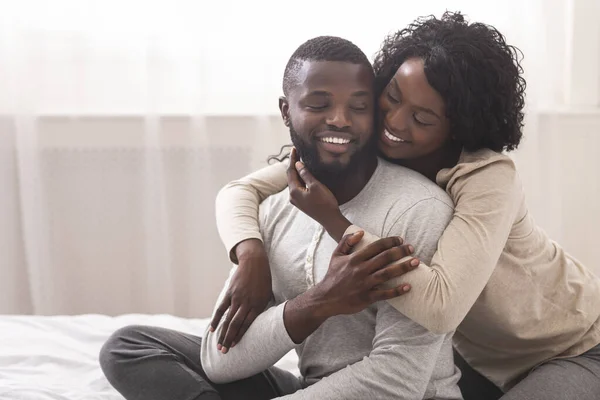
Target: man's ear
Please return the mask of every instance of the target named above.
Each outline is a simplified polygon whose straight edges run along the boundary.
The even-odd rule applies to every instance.
[[[279,107],[282,118],[285,125],[285,126],[289,127],[290,125],[289,104],[287,99],[284,95],[279,98]]]

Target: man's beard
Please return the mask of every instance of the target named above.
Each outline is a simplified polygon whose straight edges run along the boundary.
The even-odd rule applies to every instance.
[[[343,183],[348,176],[354,173],[359,168],[363,167],[363,162],[370,155],[375,154],[375,141],[371,140],[351,156],[349,161],[346,166],[339,161],[335,161],[327,164],[322,161],[319,155],[317,144],[308,142],[301,138],[291,123],[289,129],[292,142],[298,153],[299,157],[314,177],[322,183],[329,187],[335,187],[336,184]]]

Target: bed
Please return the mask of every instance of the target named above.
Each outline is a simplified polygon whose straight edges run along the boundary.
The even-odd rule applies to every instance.
[[[136,315],[132,314],[113,317],[98,315],[63,316],[0,316],[0,400],[124,400],[110,385],[104,377],[98,363],[98,354],[102,345],[111,333],[120,327],[132,324],[144,324],[164,327],[201,335],[209,321],[208,319],[187,319],[166,315]],[[297,356],[291,351],[277,365],[282,368],[297,374]]]

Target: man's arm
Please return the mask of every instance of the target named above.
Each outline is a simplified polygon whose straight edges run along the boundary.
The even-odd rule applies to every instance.
[[[430,332],[401,314],[385,302],[377,303],[376,330],[371,353],[360,361],[338,371],[303,390],[280,398],[288,400],[366,399],[373,398],[384,400],[389,399],[422,400],[425,396],[427,387],[437,362],[445,362],[448,366],[448,375],[452,376],[454,371],[450,344],[446,344],[442,353],[440,351],[445,340],[449,340],[449,335],[438,335]]]
[[[260,314],[248,329],[243,338],[236,346],[230,349],[227,354],[223,354],[217,347],[223,324],[225,319],[222,319],[215,331],[211,332],[209,326],[205,331],[202,342],[201,353],[201,361],[205,372],[210,380],[215,383],[227,383],[246,378],[261,372],[270,367],[296,346],[289,336],[283,322],[283,311],[286,303],[278,303],[272,300],[265,311]],[[237,267],[233,267],[230,276],[223,289],[216,304],[220,304],[227,291],[231,279]]]
[[[408,253],[407,246],[402,246],[398,237],[384,238],[349,256],[351,249],[362,237],[362,233],[343,238],[333,255],[327,273],[321,282],[288,302],[273,305],[257,317],[240,343],[224,354],[217,349],[218,339],[224,323],[222,321],[214,332],[207,328],[202,345],[201,361],[207,375],[214,383],[225,383],[249,377],[271,366],[296,345],[302,342],[330,317],[342,314],[352,314],[363,310],[373,303],[404,294],[400,288],[382,289],[377,287],[391,278],[402,274],[411,268],[409,264],[397,261],[405,258]],[[227,294],[228,281],[221,294],[221,298]],[[235,274],[233,269],[230,278]]]

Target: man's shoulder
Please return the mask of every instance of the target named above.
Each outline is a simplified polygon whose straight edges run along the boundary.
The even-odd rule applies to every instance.
[[[282,229],[290,229],[291,225],[286,223],[298,218],[299,210],[290,203],[289,190],[286,189],[278,193],[270,196],[261,203],[259,209],[259,226],[264,239],[265,237],[272,235],[272,231],[277,225]]]
[[[402,166],[396,165],[379,158],[379,177],[380,183],[377,190],[378,195],[389,196],[401,200],[407,204],[414,204],[424,200],[432,200],[441,202],[452,208],[454,207],[452,201],[446,192],[436,184],[424,176],[415,171]]]
[[[445,191],[422,175],[406,168],[382,161],[380,165],[381,172],[378,187],[385,192],[375,193],[374,196],[387,197],[384,203],[375,198],[382,205],[386,212],[383,227],[379,236],[386,236],[397,235],[403,237],[406,242],[412,244],[415,248],[415,252],[424,263],[429,264],[436,249],[438,240],[451,219],[454,211],[453,203]]]
[[[291,205],[289,199],[289,190],[285,189],[285,190],[267,197],[259,206],[259,211],[260,215],[273,215],[291,208]]]

